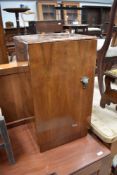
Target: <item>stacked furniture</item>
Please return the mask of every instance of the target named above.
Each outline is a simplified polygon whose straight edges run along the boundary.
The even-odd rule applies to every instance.
[[[100,107],[100,112],[96,112],[96,109],[94,109],[91,121],[91,128],[92,130],[102,141],[111,151],[111,155],[113,159],[113,169],[112,169],[115,175],[116,175],[117,171],[117,134],[117,116],[116,111],[114,111],[114,112],[107,109],[108,110],[101,109]],[[106,87],[104,92],[101,97],[100,104],[101,107],[103,108],[104,108],[112,103],[116,105],[117,105],[117,86],[116,82],[117,78],[117,69],[115,68],[113,69],[105,72],[105,85]],[[117,106],[116,109],[113,110],[116,110],[117,108]]]
[[[21,158],[17,164],[17,169],[21,165],[20,162],[25,156],[26,164],[33,166],[30,170],[30,166],[25,166],[25,169],[22,168],[23,173],[29,170],[33,173],[35,165],[34,159],[38,161],[38,165],[36,168],[38,174],[59,174],[63,175],[67,174],[82,175],[107,175],[110,173],[111,161],[111,157],[110,150],[107,148],[91,135],[87,133],[89,125],[92,105],[93,87],[95,71],[96,45],[96,39],[93,37],[69,34],[54,34],[50,35],[19,36],[14,39],[21,44],[26,46],[25,55],[28,54],[27,59],[28,57],[32,91],[30,91],[33,96],[36,131],[36,135],[41,152],[54,147],[54,149],[41,153],[36,151],[36,157],[33,152],[33,158],[28,158],[31,154],[26,158],[24,152],[20,154]],[[10,72],[10,76],[12,79],[15,75],[11,75],[15,71],[16,74],[15,84],[18,77],[26,80],[27,75],[26,64],[22,64],[21,68],[16,66],[12,69],[7,68],[7,72]],[[25,140],[24,133],[23,136],[18,138],[20,145],[21,149],[25,143],[20,140]],[[36,136],[32,137],[32,130],[26,131],[27,137],[35,139]],[[9,175],[13,175],[14,167],[9,168]],[[92,51],[86,54],[83,50],[88,49]],[[84,62],[86,63],[81,71],[80,66]],[[21,127],[21,131],[25,131],[24,126]],[[19,131],[14,128],[13,133]],[[34,141],[31,140],[31,145],[33,145]],[[20,54],[25,54],[19,50]],[[73,52],[69,52],[71,48]],[[7,167],[5,171],[7,175]],[[29,139],[28,142],[27,149],[29,144]],[[24,104],[28,106],[28,103]],[[1,72],[4,73],[5,70]]]
[[[29,65],[31,76],[31,81],[34,106],[35,121],[36,127],[37,137],[41,152],[69,142],[73,140],[84,136],[87,134],[90,121],[92,103],[94,80],[95,69],[96,49],[96,41],[95,37],[72,34],[67,34],[63,33],[59,34],[53,34],[37,35],[23,36],[19,36],[15,37],[16,48],[17,52],[17,58],[27,58],[29,61]],[[85,63],[82,70],[80,69],[83,63]],[[83,51],[90,50],[90,52],[86,53]],[[88,98],[85,99],[86,95]]]
[[[106,37],[105,39],[98,39],[97,48],[97,71],[98,79],[100,94],[102,95],[104,91],[103,81],[104,77],[105,71],[110,70],[113,66],[117,65],[117,47],[115,47],[111,46],[111,42],[113,31],[114,21],[116,16],[117,2],[116,0],[114,0],[113,3],[111,10],[109,23]]]
[[[111,83],[116,80],[116,69],[111,71],[112,67],[116,67],[117,63],[117,47],[115,43],[117,34],[115,32],[113,40],[111,40],[112,38],[114,22],[116,14],[117,5],[117,1],[115,0],[113,2],[110,15],[110,20],[108,26],[107,35],[105,40],[102,39],[98,39],[97,50],[97,72],[98,76],[99,88],[101,96],[101,100],[100,104],[103,109],[107,103],[108,106],[111,102],[116,104],[117,102],[117,92],[116,90],[111,88]],[[102,140],[104,144],[110,148],[112,155],[113,158],[117,153],[117,117],[115,116],[111,116],[110,118],[109,112],[107,112],[105,111],[100,109],[100,113],[96,113],[94,112],[92,117],[91,126],[94,133]],[[105,76],[105,80],[106,90],[104,90],[104,78]]]

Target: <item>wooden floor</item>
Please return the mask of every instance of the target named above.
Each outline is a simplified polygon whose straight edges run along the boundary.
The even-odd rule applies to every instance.
[[[98,143],[89,135],[84,138],[82,138],[70,143],[51,150],[43,153],[40,153],[38,145],[36,143],[34,138],[32,134],[32,130],[29,124],[25,124],[25,125],[10,129],[9,132],[10,137],[12,144],[15,157],[16,161],[16,165],[9,165],[5,152],[2,150],[0,150],[0,175],[47,175],[57,171],[57,175],[65,175],[69,174],[73,172],[73,170],[82,169],[84,165],[87,166],[87,163],[92,165],[92,161],[97,161],[110,153],[108,149],[104,147],[101,143]],[[96,156],[96,153],[101,150],[104,154],[99,156]],[[83,153],[84,157],[82,155]]]

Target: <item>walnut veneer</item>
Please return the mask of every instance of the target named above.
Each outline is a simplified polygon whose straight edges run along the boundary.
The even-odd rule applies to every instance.
[[[29,69],[28,64],[27,62],[21,62],[23,63],[18,63],[4,64],[0,65],[0,106],[2,110],[2,112],[5,117],[6,122],[10,124],[14,122],[16,122],[15,123],[26,119],[33,116],[34,114],[33,107],[33,103],[31,90],[30,77]]]
[[[41,151],[44,151],[86,135],[89,126],[91,114],[92,105],[92,101],[94,81],[95,64],[96,56],[96,41],[94,37],[84,36],[72,34],[48,34],[44,35],[39,35],[15,37],[16,42],[24,45],[26,49],[25,52],[28,56],[31,75],[31,80],[32,88],[34,103],[34,108],[36,121],[36,125],[37,137]],[[83,84],[83,78],[86,78],[88,85]],[[21,49],[20,51],[16,54],[21,54]]]

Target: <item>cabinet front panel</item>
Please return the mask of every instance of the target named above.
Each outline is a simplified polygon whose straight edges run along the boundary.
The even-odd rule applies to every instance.
[[[46,150],[68,142],[70,141],[86,135],[90,119],[92,104],[93,86],[96,55],[96,40],[80,40],[76,41],[72,41],[52,42],[36,44],[29,45],[29,54],[31,75],[31,79],[33,92],[35,113],[36,119],[36,127],[38,139],[41,151],[45,151]]]

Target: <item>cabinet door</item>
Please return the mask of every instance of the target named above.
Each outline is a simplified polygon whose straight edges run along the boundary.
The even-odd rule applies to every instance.
[[[87,40],[81,40],[75,41],[69,41],[49,42],[34,44],[29,45],[29,53],[31,76],[32,88],[34,100],[35,115],[36,121],[36,128],[37,136],[39,143],[41,151],[45,151],[46,150],[68,142],[78,138],[86,135],[88,127],[90,120],[92,104],[93,88],[95,67],[96,53],[96,41],[91,39]],[[82,81],[86,81],[83,85]]]

